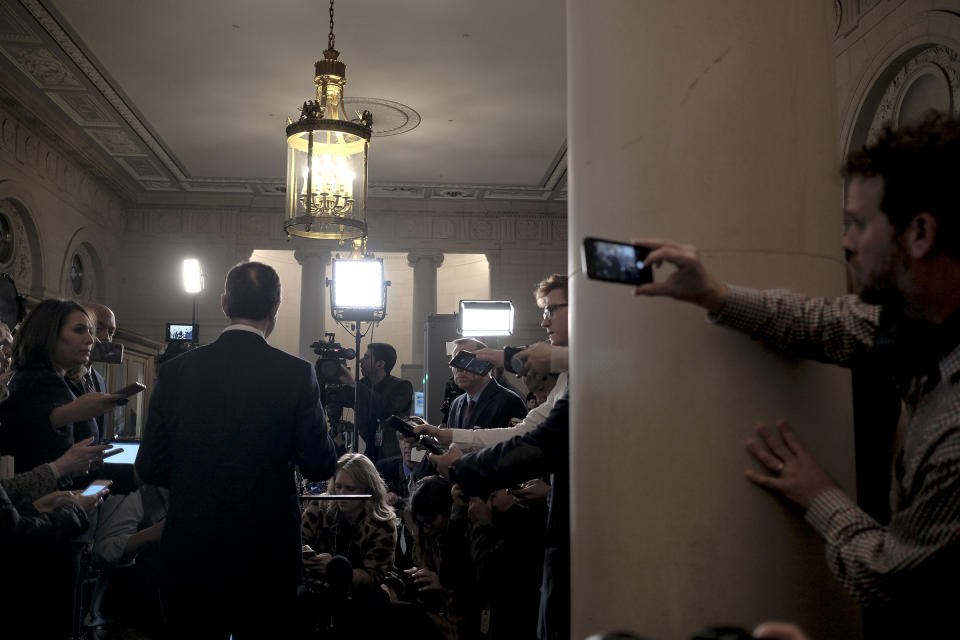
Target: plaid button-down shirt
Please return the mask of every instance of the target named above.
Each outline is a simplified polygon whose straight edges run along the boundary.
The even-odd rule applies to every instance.
[[[814,499],[804,518],[825,539],[827,560],[832,573],[862,603],[872,605],[884,602],[948,601],[958,594],[960,543],[960,347],[956,347],[939,361],[939,381],[920,379],[906,400],[907,422],[898,474],[894,478],[892,519],[884,527],[860,509],[852,499],[839,489],[826,491]],[[746,333],[791,355],[849,366],[873,347],[879,320],[879,308],[863,303],[853,295],[831,300],[810,298],[783,290],[758,291],[731,286],[728,302],[715,321]]]

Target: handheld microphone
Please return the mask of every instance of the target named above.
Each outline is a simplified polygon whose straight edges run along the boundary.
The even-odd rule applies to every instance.
[[[418,436],[414,431],[414,426],[405,420],[392,414],[387,420],[387,425],[393,428],[404,436],[416,439],[420,445],[434,454],[441,455],[446,452],[435,439],[424,434]]]

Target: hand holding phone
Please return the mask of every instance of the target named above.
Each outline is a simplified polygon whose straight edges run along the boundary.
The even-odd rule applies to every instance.
[[[104,479],[100,479],[92,482],[80,495],[82,497],[89,497],[100,496],[113,484],[112,480]]]
[[[442,455],[445,451],[436,440],[431,437],[423,435],[419,435],[414,432],[414,426],[419,426],[410,423],[399,417],[391,415],[386,422],[388,426],[392,427],[397,431],[406,437],[414,438],[424,448],[437,455]]]
[[[145,390],[146,386],[139,382],[135,382],[114,392],[115,395],[122,395],[128,397],[132,396]]]
[[[494,365],[490,362],[478,359],[474,353],[468,351],[462,350],[454,356],[449,365],[481,376],[486,375],[491,371]]]
[[[637,286],[653,282],[653,269],[645,262],[650,249],[628,243],[587,237],[583,240],[582,255],[583,265],[588,278]]]

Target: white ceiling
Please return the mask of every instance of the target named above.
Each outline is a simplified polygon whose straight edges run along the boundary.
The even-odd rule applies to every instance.
[[[383,99],[408,105],[423,118],[418,127],[401,135],[373,138],[370,155],[370,179],[372,183],[542,186],[565,142],[565,19],[562,3],[552,0],[340,0],[335,4],[336,46],[348,68],[345,96]],[[257,179],[280,182],[284,177],[285,118],[297,116],[302,101],[313,98],[313,63],[327,46],[329,3],[298,0],[48,0],[37,3],[50,11],[187,178]]]

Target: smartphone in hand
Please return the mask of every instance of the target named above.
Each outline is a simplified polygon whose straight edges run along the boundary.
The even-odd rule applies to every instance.
[[[478,359],[474,354],[468,351],[460,351],[450,362],[450,366],[464,370],[479,375],[487,375],[493,367],[493,363]]]
[[[582,249],[583,266],[588,278],[637,286],[653,282],[653,272],[651,267],[645,263],[649,249],[628,243],[600,239],[589,237],[584,239]]]
[[[114,392],[114,394],[123,395],[127,397],[132,396],[145,390],[146,386],[139,382],[135,382]]]
[[[108,489],[110,485],[112,485],[112,480],[104,479],[93,481],[81,494],[82,497],[98,496]]]

